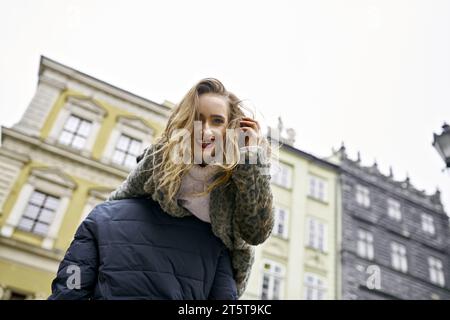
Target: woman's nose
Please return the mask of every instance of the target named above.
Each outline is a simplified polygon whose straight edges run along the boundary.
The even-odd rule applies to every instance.
[[[212,130],[211,129],[208,125],[205,125],[203,128],[203,138],[204,140],[208,140],[214,135]]]
[[[204,134],[209,133],[211,133],[211,129],[208,123],[205,123],[203,126],[203,132]]]

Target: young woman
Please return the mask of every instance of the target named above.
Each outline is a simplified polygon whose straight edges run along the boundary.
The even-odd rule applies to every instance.
[[[84,298],[207,299],[238,299],[245,290],[254,258],[254,246],[263,243],[270,235],[274,222],[269,170],[270,147],[266,138],[262,137],[258,122],[245,116],[238,98],[214,78],[206,78],[197,83],[174,109],[162,134],[138,159],[138,164],[119,188],[112,193],[107,201],[97,206],[80,226],[59,268],[57,276],[53,282],[51,299],[68,298]],[[75,271],[79,271],[80,279],[77,287]]]

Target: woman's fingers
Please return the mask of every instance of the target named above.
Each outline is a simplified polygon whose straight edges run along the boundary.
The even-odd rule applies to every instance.
[[[242,125],[246,126],[245,125],[250,127],[254,129],[255,131],[259,131],[260,127],[259,129],[259,124],[257,122],[250,120],[241,120],[240,123],[242,127]]]
[[[257,120],[247,117],[243,117],[242,120],[249,121],[256,123],[258,130],[260,129],[260,126]]]
[[[247,135],[245,139],[245,145],[248,146],[249,144],[249,138],[251,137],[253,142],[255,140],[253,139],[258,139],[258,135],[260,134],[260,127],[259,123],[255,120],[251,118],[247,117],[243,117],[240,121],[240,129],[242,129],[242,132],[248,132],[250,136]],[[257,141],[256,144],[258,143]]]

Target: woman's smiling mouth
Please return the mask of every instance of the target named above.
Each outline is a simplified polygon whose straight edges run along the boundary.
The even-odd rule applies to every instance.
[[[212,142],[207,142],[200,144],[202,145],[202,149],[206,149],[209,148],[215,144]]]

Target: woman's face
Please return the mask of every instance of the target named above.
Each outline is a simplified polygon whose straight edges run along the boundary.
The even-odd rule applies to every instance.
[[[199,96],[199,115],[202,126],[202,133],[197,135],[197,136],[201,138],[194,142],[198,145],[202,151],[202,157],[204,160],[206,156],[213,157],[215,156],[215,145],[220,137],[225,141],[225,136],[227,125],[229,120],[228,117],[229,107],[226,98],[216,94],[206,93]]]

